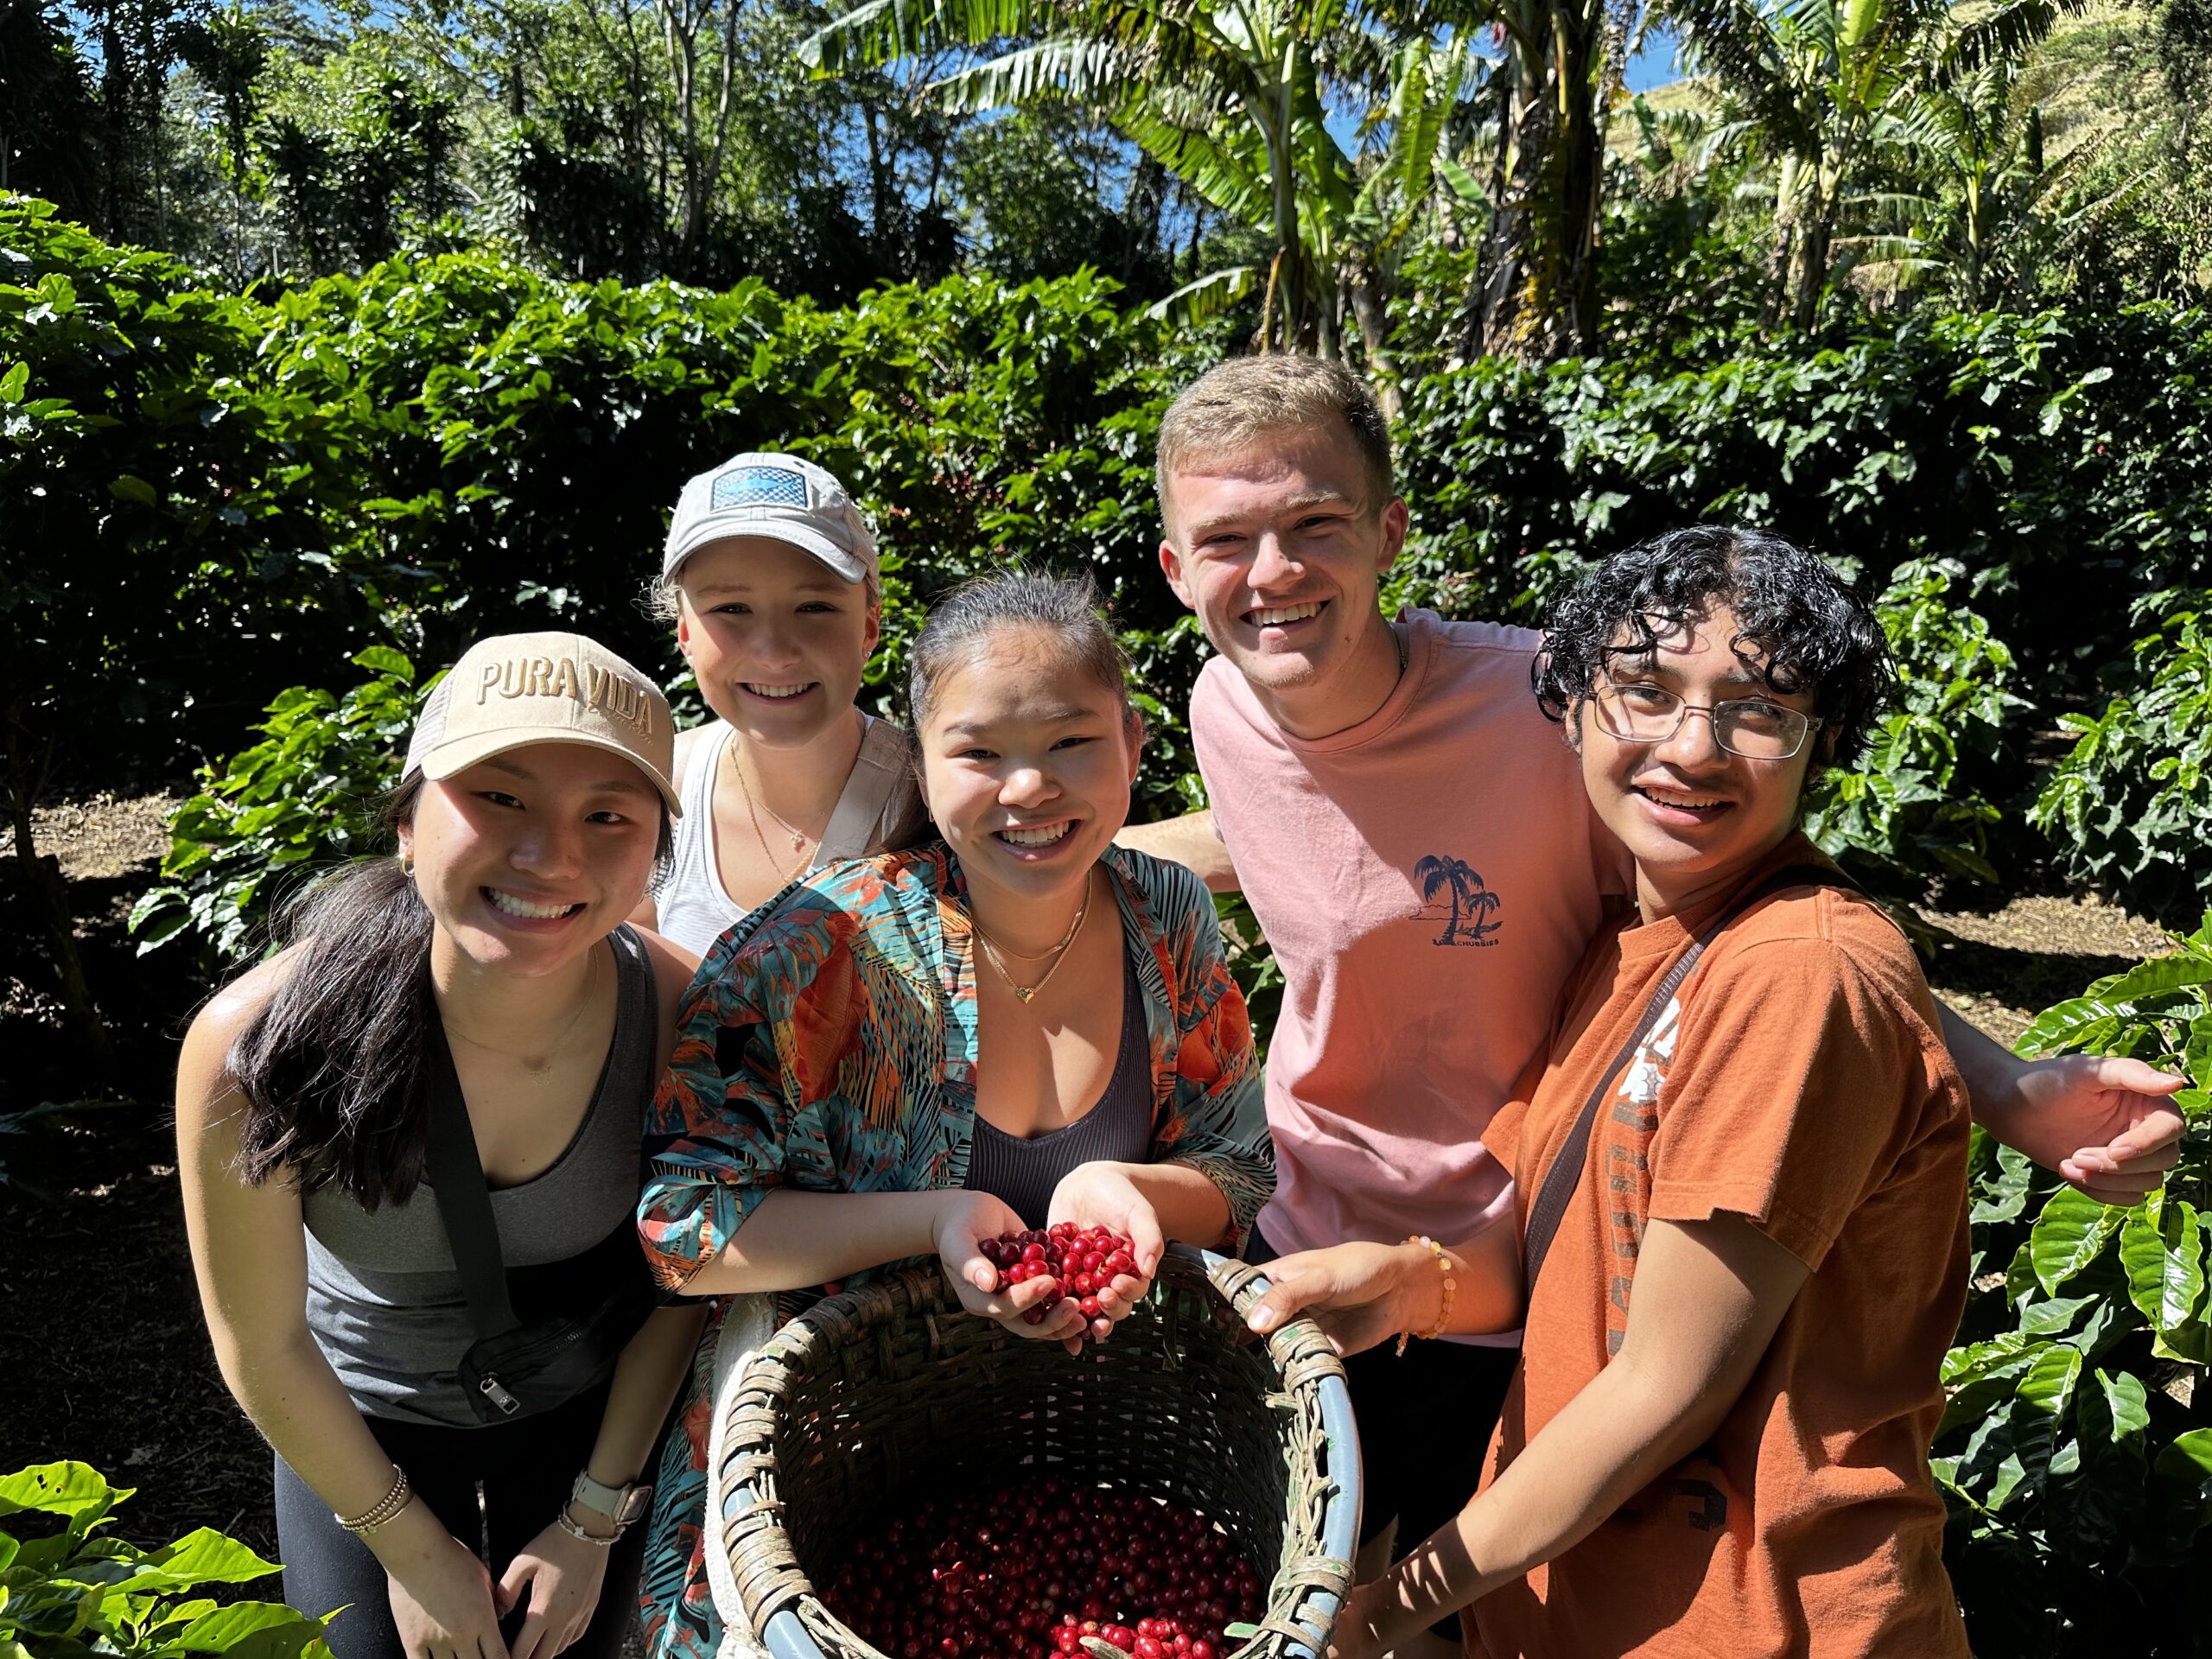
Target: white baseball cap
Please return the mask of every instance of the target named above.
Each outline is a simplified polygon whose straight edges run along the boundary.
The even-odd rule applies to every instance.
[[[747,452],[690,480],[683,487],[669,528],[664,549],[663,580],[672,580],[689,555],[714,542],[741,537],[763,537],[782,541],[810,554],[845,582],[859,584],[879,569],[874,535],[850,495],[832,474],[806,461],[782,454]]]

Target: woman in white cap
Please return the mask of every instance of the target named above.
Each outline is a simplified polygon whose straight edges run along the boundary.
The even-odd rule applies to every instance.
[[[284,949],[223,989],[195,1018],[182,1049],[177,1096],[180,1173],[199,1288],[226,1382],[276,1452],[275,1503],[288,1601],[332,1621],[328,1639],[339,1659],[544,1659],[564,1649],[613,1656],[632,1611],[648,1490],[638,1484],[697,1334],[695,1309],[658,1311],[632,1229],[640,1117],[670,1055],[677,1007],[696,960],[626,924],[667,850],[676,812],[669,706],[649,679],[590,639],[557,632],[487,639],[469,650],[429,699],[387,812],[399,855],[359,862],[322,880],[284,919]]]
[[[875,537],[848,492],[824,469],[788,454],[747,452],[687,481],[670,525],[660,578],[650,591],[654,609],[671,624],[714,720],[684,733],[675,747],[674,773],[683,808],[669,878],[633,918],[702,957],[726,929],[811,869],[908,843],[927,834],[901,731],[854,705],[880,628],[881,588]]]

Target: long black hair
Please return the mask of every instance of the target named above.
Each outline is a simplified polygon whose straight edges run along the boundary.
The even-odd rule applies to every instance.
[[[302,1196],[334,1184],[367,1210],[409,1200],[423,1174],[429,1146],[425,1066],[430,1022],[439,1018],[430,982],[429,957],[435,925],[410,875],[395,857],[359,859],[319,879],[277,913],[271,928],[274,944],[297,949],[283,980],[231,1046],[226,1069],[246,1103],[240,1134],[239,1173],[257,1185],[282,1170]],[[378,821],[392,833],[411,817],[423,783],[416,772],[385,798]],[[669,867],[673,830],[663,804],[655,884]]]
[[[275,943],[298,950],[282,982],[232,1043],[227,1069],[247,1103],[240,1131],[239,1173],[254,1185],[284,1169],[302,1196],[334,1183],[368,1209],[409,1199],[423,1173],[428,1141],[423,1058],[435,1011],[429,974],[434,919],[399,861],[388,856],[359,860],[322,877],[279,912],[271,927]],[[417,773],[388,797],[379,817],[389,830],[410,819],[422,785]]]

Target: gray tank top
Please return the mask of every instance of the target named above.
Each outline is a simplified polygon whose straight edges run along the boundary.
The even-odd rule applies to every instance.
[[[703,957],[723,932],[747,913],[724,887],[718,868],[713,805],[715,789],[732,733],[727,722],[716,720],[696,747],[683,779],[671,874],[654,898],[660,933],[683,948]],[[870,717],[854,766],[807,870],[885,849],[923,823],[905,732],[889,722]]]
[[[1026,1227],[1045,1227],[1051,1198],[1060,1179],[1077,1166],[1092,1161],[1149,1162],[1154,1114],[1150,1046],[1141,988],[1133,957],[1124,949],[1124,1013],[1114,1069],[1100,1097],[1082,1116],[1058,1129],[1030,1138],[1014,1135],[976,1116],[965,1188],[1000,1198],[1020,1216]]]
[[[426,1179],[404,1205],[384,1205],[372,1215],[338,1187],[327,1186],[306,1197],[308,1329],[359,1411],[379,1418],[472,1427],[479,1423],[454,1372],[460,1356],[477,1339],[431,1186]],[[614,1033],[594,1093],[575,1136],[553,1165],[527,1182],[491,1192],[491,1201],[518,1316],[527,1322],[594,1306],[594,1287],[572,1273],[530,1274],[527,1269],[574,1262],[620,1229],[632,1229],[641,1185],[640,1141],[645,1109],[658,1078],[659,1027],[652,966],[636,935],[626,925],[610,936],[619,973]]]

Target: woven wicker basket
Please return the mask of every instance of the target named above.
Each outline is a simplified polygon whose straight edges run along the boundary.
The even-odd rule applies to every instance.
[[[1056,1344],[1018,1338],[993,1321],[964,1314],[936,1271],[903,1271],[874,1286],[824,1300],[788,1324],[753,1357],[724,1407],[721,1537],[747,1624],[774,1659],[882,1659],[820,1601],[813,1588],[915,1480],[966,1481],[1056,1474],[1175,1500],[1214,1518],[1269,1583],[1260,1631],[1236,1652],[1250,1659],[1316,1659],[1348,1586],[1359,1509],[1358,1452],[1341,1366],[1310,1320],[1294,1320],[1264,1343],[1240,1343],[1241,1315],[1267,1288],[1262,1274],[1244,1263],[1177,1247],[1163,1262],[1149,1297],[1103,1342],[1071,1358]]]

